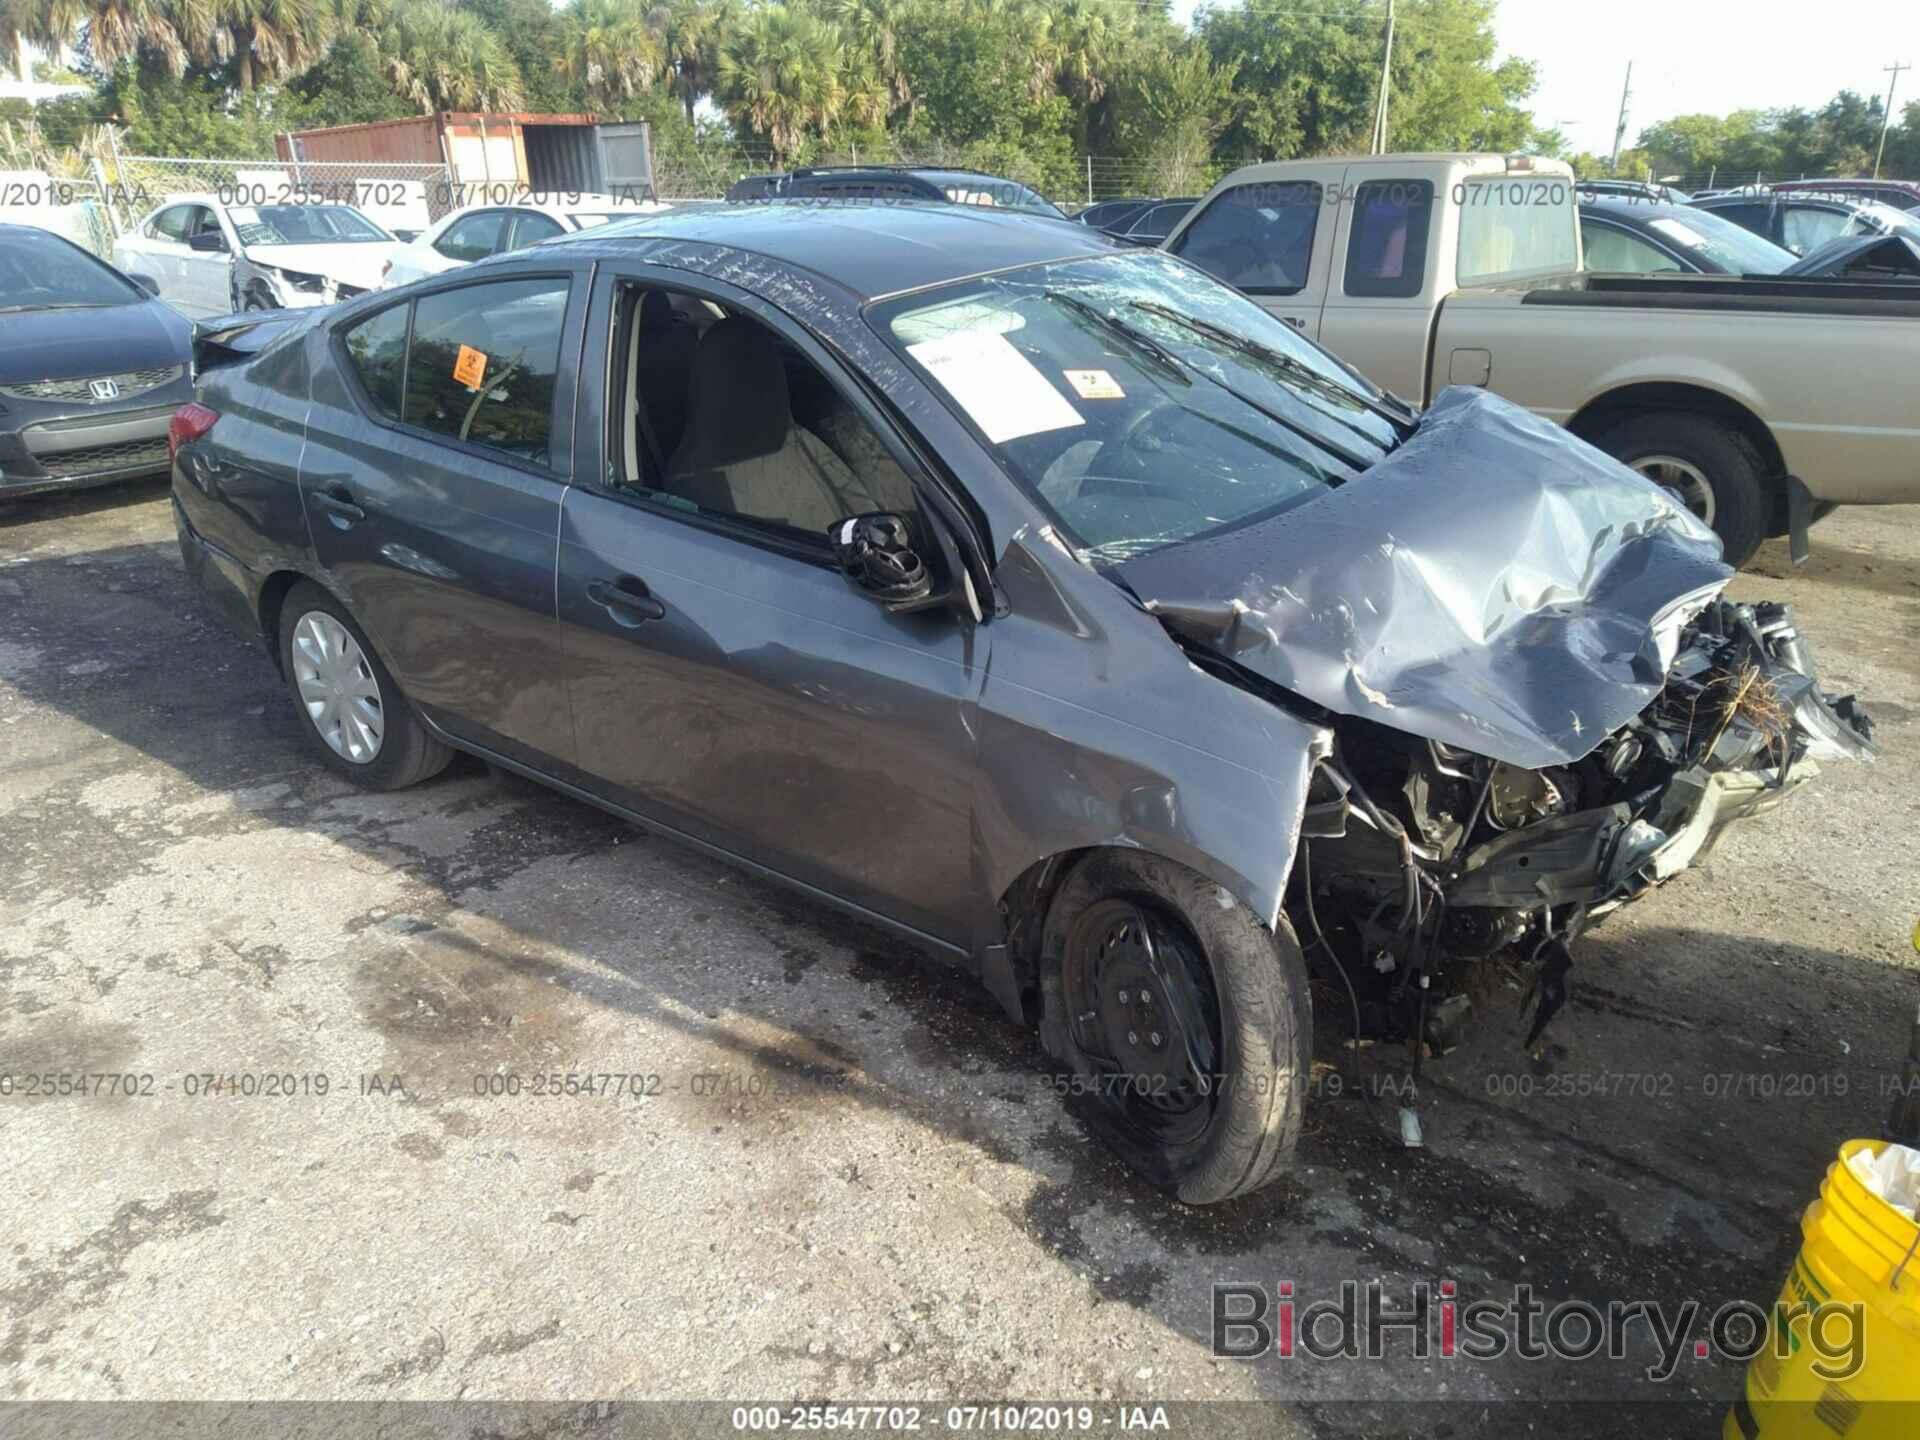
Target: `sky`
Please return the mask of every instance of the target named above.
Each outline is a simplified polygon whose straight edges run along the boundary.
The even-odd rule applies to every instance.
[[[1536,61],[1541,81],[1531,104],[1539,124],[1562,128],[1574,150],[1610,151],[1628,61],[1634,64],[1626,143],[1631,146],[1641,128],[1680,114],[1821,105],[1844,87],[1884,97],[1890,76],[1881,69],[1897,60],[1920,65],[1920,4],[1915,0],[1846,0],[1828,7],[1769,0],[1613,0],[1602,6],[1568,0],[1501,0],[1495,28],[1503,53]],[[1894,106],[1920,97],[1920,69],[1901,73]],[[1315,9],[1315,0],[1252,0],[1256,7]],[[1176,14],[1190,16],[1198,0],[1173,0]]]

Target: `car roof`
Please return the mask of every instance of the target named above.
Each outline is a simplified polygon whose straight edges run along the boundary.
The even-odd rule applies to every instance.
[[[1617,219],[1670,217],[1684,218],[1698,207],[1688,204],[1603,194],[1579,200],[1580,211]]]
[[[646,239],[672,239],[734,249],[811,271],[864,301],[1028,264],[1118,254],[1121,248],[1091,227],[1015,210],[931,202],[891,201],[885,203],[773,201],[625,219],[548,241],[538,248],[584,247],[596,254],[616,254]]]

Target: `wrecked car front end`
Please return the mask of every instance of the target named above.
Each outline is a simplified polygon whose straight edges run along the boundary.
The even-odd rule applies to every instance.
[[[1447,1042],[1428,1017],[1465,962],[1512,948],[1538,965],[1531,1046],[1565,999],[1572,942],[1583,928],[1704,856],[1731,822],[1770,810],[1831,761],[1872,755],[1871,723],[1852,699],[1827,696],[1788,606],[1729,602],[1717,539],[1662,492],[1561,430],[1480,391],[1446,392],[1413,437],[1356,480],[1277,516],[1123,562],[1117,573],[1201,667],[1264,691],[1279,705],[1327,724],[1335,741],[1314,772],[1290,898],[1297,925],[1365,994],[1373,1028]]]

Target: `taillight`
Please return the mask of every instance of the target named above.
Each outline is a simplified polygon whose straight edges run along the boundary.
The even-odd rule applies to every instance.
[[[176,411],[170,421],[168,431],[168,445],[170,460],[176,460],[181,446],[205,435],[220,418],[217,412],[196,402],[191,402]]]

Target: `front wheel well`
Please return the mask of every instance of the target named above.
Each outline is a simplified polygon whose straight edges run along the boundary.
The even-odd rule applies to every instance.
[[[1618,421],[1635,414],[1660,411],[1709,416],[1737,432],[1754,447],[1764,464],[1774,511],[1768,534],[1785,534],[1787,519],[1786,461],[1770,428],[1752,409],[1726,394],[1703,386],[1677,382],[1647,383],[1625,386],[1594,399],[1566,422],[1567,428],[1590,443]]]

